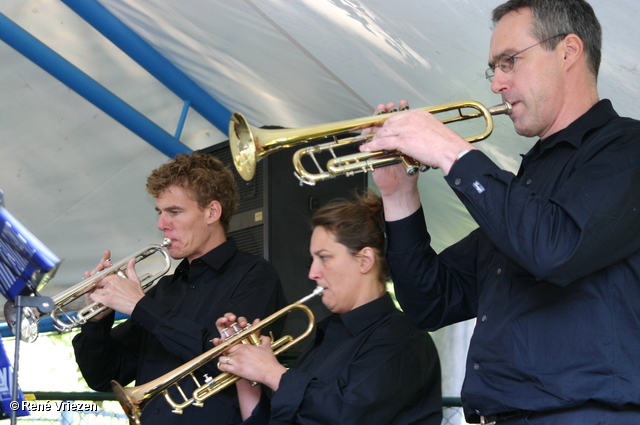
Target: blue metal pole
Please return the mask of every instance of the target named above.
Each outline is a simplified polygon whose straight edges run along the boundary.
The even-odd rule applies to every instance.
[[[119,122],[127,128],[168,156],[173,157],[180,153],[192,151],[188,147],[94,80],[5,16],[0,13],[0,39],[19,52]]]
[[[179,97],[183,100],[188,100],[196,111],[226,135],[231,117],[231,112],[218,102],[122,22],[96,0],[60,0],[101,33]]]
[[[178,123],[174,137],[178,139],[182,136],[181,135],[183,128],[189,109],[191,102],[187,100],[187,101],[184,102],[183,109],[179,120]]]

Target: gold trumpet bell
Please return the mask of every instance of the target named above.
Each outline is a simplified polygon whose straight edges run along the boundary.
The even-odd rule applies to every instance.
[[[147,404],[140,401],[141,400],[136,400],[135,394],[130,394],[133,388],[126,388],[114,381],[112,381],[112,390],[117,401],[118,400],[125,414],[129,419],[130,424],[141,425],[140,417],[141,409],[140,405]]]
[[[241,113],[236,112],[232,115],[228,132],[230,139],[230,149],[235,167],[242,178],[246,181],[252,180],[255,174],[258,158],[257,156],[255,139],[252,133],[251,128],[246,119]]]

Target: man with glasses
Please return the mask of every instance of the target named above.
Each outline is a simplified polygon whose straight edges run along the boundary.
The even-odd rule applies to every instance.
[[[400,165],[377,169],[373,176],[383,197],[388,238],[388,258],[398,298],[408,318],[418,326],[431,330],[476,317],[477,321],[468,354],[462,401],[467,420],[471,423],[521,425],[633,425],[640,424],[640,178],[640,121],[619,117],[608,100],[600,100],[596,86],[601,54],[601,27],[590,5],[582,0],[510,0],[493,10],[494,28],[490,43],[488,76],[492,90],[513,106],[511,117],[517,134],[539,139],[524,157],[517,175],[499,168],[494,162],[430,114],[417,110],[392,114],[362,151],[397,150],[445,173],[445,179],[477,222],[480,228],[438,254],[431,248],[417,187],[417,176],[408,176]],[[379,106],[383,112],[396,105]]]

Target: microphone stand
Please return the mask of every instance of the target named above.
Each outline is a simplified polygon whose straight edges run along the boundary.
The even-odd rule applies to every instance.
[[[14,331],[16,340],[15,342],[14,363],[11,390],[11,394],[12,406],[17,406],[15,409],[11,408],[11,425],[15,425],[17,420],[17,413],[20,408],[18,393],[18,380],[19,358],[19,349],[21,338],[21,333],[23,314],[22,307],[36,307],[41,314],[45,314],[51,312],[54,307],[53,301],[50,297],[36,296],[23,296],[20,295],[15,298],[16,316],[15,328]]]

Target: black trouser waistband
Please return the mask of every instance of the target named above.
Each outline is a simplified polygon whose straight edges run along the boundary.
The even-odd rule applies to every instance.
[[[596,401],[591,401],[578,406],[562,409],[543,411],[518,410],[492,415],[480,416],[480,423],[485,425],[494,424],[498,425],[503,422],[520,418],[530,415],[534,415],[537,417],[540,415],[549,415],[562,414],[574,411],[578,412],[584,409],[601,409],[619,412],[636,412],[640,413],[640,406],[628,406],[623,409],[619,409]]]

